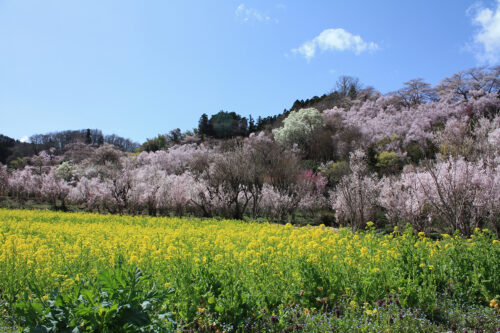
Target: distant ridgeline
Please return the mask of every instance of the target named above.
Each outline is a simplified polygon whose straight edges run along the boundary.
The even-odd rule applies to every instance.
[[[44,150],[55,148],[58,152],[62,152],[67,144],[82,143],[97,147],[107,143],[128,152],[141,151],[152,152],[160,150],[165,150],[177,144],[198,143],[207,139],[214,139],[218,141],[240,137],[246,137],[253,133],[264,131],[269,133],[283,125],[283,121],[289,116],[292,111],[303,109],[313,108],[320,112],[337,108],[345,110],[358,109],[366,103],[374,102],[383,95],[372,87],[361,84],[358,78],[347,76],[340,76],[333,89],[328,93],[307,99],[297,99],[289,109],[285,109],[280,114],[254,119],[250,114],[248,118],[236,113],[222,110],[210,116],[205,113],[201,115],[196,128],[183,132],[178,128],[173,129],[169,132],[152,138],[148,138],[144,143],[140,144],[116,135],[103,135],[101,130],[95,129],[70,130],[43,134],[35,134],[30,137],[29,143],[24,143],[0,134],[0,163],[6,164],[18,159],[35,155]],[[405,87],[385,95],[393,106],[397,108],[415,108],[422,104],[438,101],[449,94],[461,97],[466,101],[473,97],[469,92],[474,91],[486,93],[498,92],[499,80],[499,70],[497,66],[493,68],[476,68],[455,74],[443,80],[440,84],[433,88],[421,79],[414,79],[404,83]]]
[[[155,151],[167,148],[175,144],[195,142],[208,138],[219,139],[223,140],[238,137],[245,137],[253,133],[263,131],[270,131],[281,126],[283,121],[291,111],[312,107],[320,111],[337,107],[348,107],[353,100],[363,100],[376,92],[371,87],[363,88],[358,79],[347,76],[341,76],[336,84],[336,88],[330,93],[304,100],[296,100],[290,109],[284,109],[281,114],[254,119],[251,115],[247,118],[236,113],[223,110],[209,117],[205,112],[199,119],[198,127],[190,131],[183,132],[178,128],[172,130],[167,134],[160,134],[156,137],[146,140],[142,145],[114,134],[104,135],[100,129],[92,129],[70,130],[33,135],[29,138],[29,142],[22,142],[0,134],[0,163],[7,164],[20,158],[33,156],[44,150],[54,148],[61,153],[68,144],[83,143],[97,147],[107,143],[115,146],[124,151],[132,152],[138,149],[142,151]]]
[[[41,151],[53,148],[57,150],[63,150],[67,145],[77,143],[83,143],[95,146],[100,146],[106,143],[113,145],[125,151],[132,152],[139,147],[139,144],[130,140],[114,134],[108,135],[103,135],[102,131],[97,129],[83,129],[81,130],[70,130],[55,132],[44,134],[37,134],[33,135],[29,138],[29,142],[22,142],[0,134],[0,163],[6,164],[19,158],[36,155]]]

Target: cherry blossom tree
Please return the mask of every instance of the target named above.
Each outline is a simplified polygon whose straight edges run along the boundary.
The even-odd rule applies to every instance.
[[[426,82],[421,78],[416,78],[418,79],[413,79],[404,83],[404,87],[392,93],[400,99],[402,104],[407,107],[410,107],[437,100],[437,96],[435,91],[430,84]]]
[[[165,181],[167,175],[166,171],[160,169],[158,164],[151,164],[149,165],[143,165],[137,168],[132,171],[132,177],[133,179],[125,183],[130,185],[130,192],[129,196],[131,205],[137,210],[141,211],[146,208],[149,214],[155,217],[157,208],[163,208],[158,206],[158,191]]]
[[[450,158],[432,165],[429,161],[425,166],[418,169],[407,167],[399,179],[384,179],[381,186],[380,205],[387,210],[388,217],[394,221],[401,220],[412,223],[419,230],[424,230],[433,226],[429,221],[438,223],[437,227],[442,223],[441,228],[453,231],[457,230],[466,235],[470,235],[476,227],[483,227],[489,222],[498,231],[498,221],[499,217],[498,203],[500,199],[499,167],[482,160],[475,162],[466,161],[462,156],[457,159]]]
[[[60,201],[61,203],[61,209],[66,210],[66,200],[68,196],[70,191],[70,187],[66,181],[58,177],[57,176],[55,167],[52,167],[49,172],[41,176],[41,185],[40,194],[42,198],[52,204],[54,208],[57,208],[57,202]]]
[[[298,205],[298,210],[305,212],[309,212],[312,216],[319,209],[324,208],[327,204],[325,194],[325,190],[328,183],[327,179],[319,173],[315,173],[311,170],[306,170],[301,173],[297,182],[298,190],[300,198]]]
[[[335,190],[330,192],[330,200],[331,206],[335,211],[337,221],[341,224],[346,224],[351,226],[353,230],[357,230],[363,227],[365,223],[373,219],[379,191],[379,186],[375,175],[369,173],[366,164],[366,156],[363,151],[358,150],[350,154],[349,165],[351,173],[340,180]]]
[[[116,168],[112,169],[108,176],[104,181],[104,191],[103,200],[109,210],[115,212],[122,214],[128,209],[132,193],[132,188],[134,184],[134,171],[131,166],[131,162],[124,159],[122,168]]]
[[[410,223],[417,231],[424,231],[429,227],[429,223],[430,213],[426,195],[421,189],[415,173],[406,170],[399,176],[385,177],[381,179],[379,184],[380,188],[379,205],[385,209],[388,220],[394,224],[401,224]],[[418,176],[422,179],[426,177],[423,173]]]
[[[192,195],[197,184],[193,176],[188,171],[180,175],[168,175],[164,178],[158,191],[157,190],[156,198],[157,206],[160,210],[160,212],[165,212],[169,210],[173,211],[177,216],[181,216],[187,212],[191,211],[193,206]]]
[[[8,175],[6,166],[5,166],[0,163],[0,195],[5,195],[3,194],[7,193],[9,181],[8,183]]]
[[[456,100],[461,99],[468,100],[471,96],[471,91],[483,90],[486,93],[498,93],[500,90],[500,66],[490,67],[492,68],[482,67],[474,68],[456,73],[451,76],[444,79],[436,86],[436,90],[441,98],[452,99]]]
[[[75,204],[84,204],[88,211],[93,211],[97,210],[99,211],[104,202],[104,196],[105,192],[104,185],[98,178],[91,178],[83,177],[79,179],[76,185],[70,189],[70,192],[68,197],[71,202]]]
[[[8,181],[9,187],[9,191],[13,194],[16,199],[26,199],[31,196],[40,196],[40,190],[42,185],[41,180],[41,176],[33,172],[31,167],[27,166],[20,170],[14,170],[10,175]]]
[[[297,208],[300,198],[292,191],[280,191],[275,187],[268,184],[264,184],[262,191],[262,199],[259,204],[259,208],[262,213],[268,218],[270,218],[283,221],[287,220],[287,216],[293,213]]]
[[[31,170],[39,175],[41,175],[45,172],[48,172],[51,166],[59,164],[62,158],[56,154],[55,148],[50,148],[50,149],[42,151],[36,155],[30,158],[30,163],[34,168]]]

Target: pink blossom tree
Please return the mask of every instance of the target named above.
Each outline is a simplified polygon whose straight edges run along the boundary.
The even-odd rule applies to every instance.
[[[18,200],[26,199],[31,196],[40,196],[40,190],[42,185],[41,180],[41,176],[37,174],[33,173],[32,168],[28,166],[20,170],[14,170],[11,174],[8,181],[9,183],[9,192],[13,194]]]
[[[134,169],[132,173],[133,178],[130,185],[130,202],[133,207],[140,211],[147,208],[148,214],[154,216],[158,207],[158,197],[157,192],[163,184],[167,175],[166,171],[159,169],[159,164],[152,164],[150,165],[144,165]]]
[[[156,194],[156,198],[157,206],[161,212],[165,212],[169,210],[173,211],[176,215],[180,216],[192,210],[193,204],[192,198],[193,192],[196,192],[197,184],[193,176],[188,171],[180,175],[168,175],[164,177],[159,189]],[[196,195],[194,199],[196,201]]]
[[[379,186],[375,175],[369,173],[365,162],[366,157],[363,151],[358,150],[350,154],[349,166],[351,171],[349,175],[342,177],[335,190],[330,192],[330,200],[331,206],[335,211],[337,221],[341,224],[350,225],[355,230],[362,228],[369,220],[373,219],[379,191]]]
[[[5,166],[0,163],[0,195],[5,195],[3,194],[7,193],[9,181],[8,183],[8,175],[6,166]]]
[[[483,227],[489,222],[498,231],[498,221],[499,217],[498,206],[500,199],[499,166],[481,160],[474,162],[466,161],[462,156],[457,159],[451,158],[438,162],[434,165],[429,162],[424,167],[417,169],[410,167],[406,168],[400,179],[383,179],[380,203],[387,211],[389,218],[395,221],[400,219],[413,224],[419,231],[432,227],[429,222],[443,223],[440,228],[453,231],[457,230],[466,235],[470,235],[476,227]]]
[[[61,203],[61,209],[66,210],[66,200],[68,196],[70,191],[70,187],[67,182],[63,179],[57,177],[56,172],[56,168],[52,167],[49,172],[41,176],[41,186],[40,193],[42,198],[47,201],[53,205],[53,207],[57,208],[57,202],[60,201]]]
[[[104,200],[104,192],[105,194],[104,184],[100,182],[98,178],[91,178],[83,177],[79,179],[76,185],[70,189],[70,193],[68,197],[69,201],[75,204],[84,204],[87,210],[91,211],[100,210],[100,208],[103,204]]]
[[[129,207],[132,192],[132,188],[134,184],[134,173],[129,161],[125,160],[123,166],[120,168],[111,169],[109,176],[104,181],[104,191],[103,200],[109,210],[118,212],[119,214],[123,214]]]
[[[497,93],[500,89],[500,66],[496,66],[491,68],[483,67],[474,68],[456,73],[451,76],[444,79],[436,86],[436,89],[441,98],[452,99],[459,99],[468,100],[471,96],[471,91],[482,89],[485,93]]]

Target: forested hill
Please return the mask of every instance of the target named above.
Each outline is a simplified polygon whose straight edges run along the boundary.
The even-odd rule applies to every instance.
[[[372,102],[382,97],[397,109],[406,108],[414,108],[419,105],[438,101],[454,93],[456,98],[467,100],[473,97],[473,91],[482,91],[486,93],[494,93],[499,91],[499,66],[491,68],[475,68],[457,73],[444,79],[436,87],[432,87],[422,79],[413,79],[404,83],[402,88],[384,96],[372,87],[364,86],[357,77],[341,76],[334,85],[330,92],[306,99],[296,100],[289,108],[278,114],[265,117],[242,116],[235,112],[220,111],[209,116],[205,113],[201,115],[197,128],[183,132],[178,128],[172,129],[145,141],[142,145],[117,135],[104,135],[101,130],[95,129],[70,130],[41,134],[35,134],[30,137],[28,142],[22,142],[0,134],[0,164],[19,163],[21,159],[35,155],[41,151],[53,148],[57,151],[63,152],[67,146],[76,143],[88,144],[97,147],[107,143],[115,146],[124,151],[133,152],[137,150],[150,152],[168,148],[178,144],[199,143],[208,139],[226,140],[238,137],[246,137],[252,133],[257,133],[263,131],[270,132],[282,126],[283,120],[287,118],[290,112],[308,108],[313,108],[320,112],[340,108],[346,111],[358,109],[367,102]]]
[[[364,228],[367,220],[383,226],[411,223],[415,230],[470,233],[477,227],[488,227],[500,233],[500,68],[476,68],[447,77],[434,87],[419,78],[405,82],[401,89],[385,95],[361,85],[355,78],[342,77],[332,94],[299,102],[278,116],[270,117],[268,123],[231,112],[222,111],[210,116],[202,114],[197,128],[186,132],[176,129],[148,140],[140,146],[118,136],[105,136],[98,130],[70,131],[31,136],[30,143],[22,143],[3,136],[1,141],[19,157],[9,160],[7,166],[0,165],[0,192],[19,203],[34,200],[64,209],[68,203],[79,209],[130,214],[220,216],[242,219],[249,216],[278,221],[295,221],[300,217],[310,223],[350,226],[354,229]],[[23,148],[35,156],[21,159]]]
[[[194,143],[209,138],[225,140],[237,137],[245,137],[253,133],[264,131],[269,131],[280,126],[289,113],[304,108],[315,108],[321,111],[335,107],[348,107],[355,101],[364,101],[371,97],[381,95],[371,87],[364,87],[356,77],[342,76],[337,81],[333,90],[329,93],[303,100],[296,100],[289,109],[284,109],[282,113],[265,117],[260,116],[255,119],[251,114],[248,118],[234,112],[220,111],[209,117],[206,113],[201,116],[197,127],[190,131],[182,132],[177,128],[147,140],[141,145],[131,140],[114,134],[105,136],[100,129],[69,130],[42,134],[35,134],[29,137],[29,142],[23,142],[0,134],[0,163],[7,164],[22,164],[20,160],[37,154],[41,151],[53,148],[62,153],[67,146],[79,142],[98,147],[105,143],[114,145],[124,151],[132,152],[139,148],[148,152],[167,148],[173,145],[183,143]]]
[[[125,151],[132,152],[139,147],[139,144],[129,139],[124,138],[114,134],[108,135],[104,135],[101,130],[95,129],[84,129],[80,130],[69,130],[44,134],[35,134],[30,137],[28,142],[22,142],[1,134],[0,135],[0,163],[5,164],[18,164],[24,157],[30,157],[39,153],[44,150],[47,150],[52,148],[61,151],[75,143],[83,143],[95,146],[99,146],[107,143],[115,146]]]

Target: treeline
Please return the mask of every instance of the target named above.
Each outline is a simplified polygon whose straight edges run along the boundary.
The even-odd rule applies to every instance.
[[[288,112],[285,110],[283,115],[270,116],[265,118],[259,116],[256,121],[251,115],[247,118],[233,112],[220,111],[209,118],[207,114],[203,114],[200,118],[197,130],[197,133],[203,138],[208,138],[226,139],[238,137],[245,137],[253,133],[272,128],[272,127],[279,118],[284,118]]]
[[[95,129],[84,129],[80,130],[70,130],[40,134],[31,135],[28,142],[22,142],[0,134],[0,163],[7,164],[12,164],[12,167],[16,167],[19,163],[23,164],[23,158],[30,157],[44,150],[55,149],[56,152],[63,152],[68,145],[79,143],[83,143],[97,147],[107,143],[117,147],[122,150],[128,152],[134,152],[139,146],[139,144],[129,139],[114,134],[108,135],[104,135],[101,130]]]
[[[336,88],[330,93],[321,95],[321,97],[315,96],[310,99],[302,100],[296,100],[289,109],[284,109],[282,113],[272,116],[263,117],[259,116],[256,120],[251,115],[247,118],[240,115],[234,112],[221,111],[213,115],[209,118],[205,113],[200,117],[196,133],[203,138],[210,138],[225,139],[239,137],[245,137],[253,133],[264,131],[268,131],[280,126],[283,120],[288,116],[291,111],[296,111],[300,109],[311,107],[321,111],[335,107],[343,107],[350,104],[354,100],[364,100],[376,93],[372,87],[364,88],[357,78],[346,76],[341,76],[336,83]]]
[[[195,143],[208,139],[220,139],[224,140],[239,137],[246,137],[253,133],[257,133],[261,131],[269,131],[280,126],[290,112],[309,107],[313,107],[321,111],[335,107],[344,107],[350,105],[355,100],[364,100],[377,93],[372,87],[364,88],[357,78],[342,75],[338,80],[333,91],[320,97],[316,96],[305,100],[296,100],[289,109],[284,109],[282,113],[265,117],[258,116],[256,120],[250,114],[248,118],[233,112],[221,111],[209,117],[206,113],[202,114],[199,120],[197,128],[183,132],[178,127],[165,134],[161,134],[140,144],[114,134],[110,135],[103,135],[102,131],[97,129],[68,130],[43,134],[36,134],[31,136],[28,142],[21,142],[0,134],[0,163],[9,164],[14,161],[13,166],[20,165],[22,158],[33,156],[44,150],[54,148],[59,151],[64,150],[65,146],[72,143],[81,142],[95,146],[100,146],[105,143],[111,144],[125,151],[130,152],[137,150],[150,152],[168,148],[177,144]]]
[[[247,118],[234,112],[221,111],[209,117],[206,113],[202,114],[199,120],[197,128],[183,132],[178,128],[172,130],[166,134],[161,134],[154,138],[148,139],[138,148],[138,151],[154,152],[160,150],[165,150],[177,144],[199,143],[208,140],[224,140],[247,137],[251,134],[266,130],[268,131],[277,126],[281,120],[285,118],[289,111],[285,110],[283,114],[263,118],[259,116],[256,121],[251,115]]]

